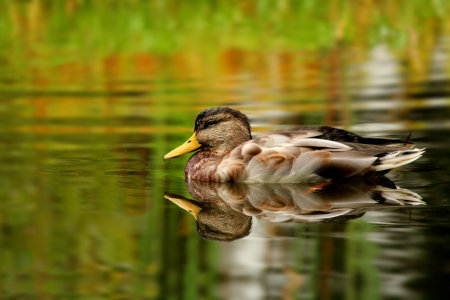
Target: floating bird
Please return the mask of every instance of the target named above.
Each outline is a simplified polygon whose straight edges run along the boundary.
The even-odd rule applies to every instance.
[[[413,148],[413,144],[408,141],[395,139],[373,138],[366,138],[351,132],[336,128],[325,126],[314,127],[310,126],[302,126],[289,129],[269,131],[252,138],[250,125],[247,117],[237,110],[226,107],[217,107],[204,110],[197,117],[195,123],[194,134],[182,145],[165,155],[164,159],[174,158],[199,149],[188,161],[185,170],[185,176],[190,180],[218,182],[281,182],[285,183],[308,182],[331,180],[339,180],[358,175],[364,176],[368,174],[384,174],[392,169],[409,163],[419,158],[424,153],[424,149]]]

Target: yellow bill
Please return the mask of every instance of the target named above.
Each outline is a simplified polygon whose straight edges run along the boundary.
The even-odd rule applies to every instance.
[[[172,194],[166,193],[165,198],[171,201],[181,208],[187,211],[193,215],[197,221],[197,217],[198,213],[202,210],[202,208],[196,205],[187,199],[181,196]]]
[[[177,157],[193,151],[201,147],[201,144],[198,143],[195,133],[185,142],[185,143],[171,151],[164,156],[164,160]]]

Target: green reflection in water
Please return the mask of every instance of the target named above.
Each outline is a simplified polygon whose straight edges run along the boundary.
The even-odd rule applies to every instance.
[[[450,6],[446,0],[422,1],[377,1],[369,0],[355,3],[347,1],[276,1],[200,1],[188,2],[168,1],[80,1],[73,0],[59,1],[30,1],[1,1],[0,6],[0,57],[8,63],[3,65],[8,73],[4,72],[7,85],[19,84],[14,78],[33,79],[36,75],[36,69],[80,62],[91,64],[96,59],[93,68],[99,71],[99,59],[108,58],[109,72],[113,72],[118,66],[114,57],[118,55],[151,53],[169,60],[171,54],[190,53],[194,58],[213,62],[222,53],[235,49],[268,53],[273,52],[285,53],[302,50],[307,55],[344,46],[364,50],[380,43],[387,43],[391,48],[412,60],[412,68],[423,69],[423,54],[429,53],[439,34],[450,31],[445,22]],[[83,73],[85,68],[75,67],[73,73]],[[52,73],[43,73],[51,77]],[[131,58],[126,63],[133,63]]]
[[[137,135],[106,135],[76,143],[77,150],[52,151],[52,142],[41,141],[21,147],[11,143],[2,158],[3,164],[2,173],[7,181],[2,181],[1,193],[2,197],[1,225],[3,229],[0,252],[2,280],[1,288],[3,296],[34,295],[62,297],[95,295],[109,297],[125,295],[143,297],[166,295],[170,298],[179,299],[184,293],[191,298],[196,298],[200,290],[208,291],[211,295],[215,276],[214,265],[216,258],[214,246],[198,239],[193,225],[176,210],[169,209],[163,199],[163,186],[176,186],[177,182],[164,183],[169,178],[181,176],[177,167],[169,171],[160,163],[155,163],[167,150],[167,144],[159,140],[162,136],[154,136],[156,147],[135,147],[143,142]],[[20,149],[18,160],[6,162],[4,155],[12,154]],[[100,143],[99,147],[90,148],[89,142]],[[7,172],[10,165],[19,169]],[[20,138],[17,144],[24,142]],[[203,275],[199,276],[200,267]]]
[[[348,236],[348,242],[345,259],[346,259],[346,271],[349,277],[346,288],[346,299],[381,299],[379,274],[374,262],[377,256],[377,246],[372,241],[368,240],[368,234],[374,230],[373,226],[369,223],[358,220],[354,220],[349,223],[346,229]],[[358,260],[353,258],[358,257]]]
[[[223,104],[241,106],[250,114],[257,130],[277,125],[333,123],[345,126],[374,122],[405,125],[396,133],[406,136],[410,129],[431,128],[415,134],[432,153],[404,172],[392,174],[413,189],[418,186],[432,204],[447,205],[445,182],[450,178],[435,166],[448,162],[445,121],[448,115],[448,100],[426,104],[428,97],[417,93],[435,91],[436,83],[424,86],[411,84],[413,79],[429,79],[429,62],[439,38],[448,34],[448,1],[283,1],[199,1],[182,3],[169,1],[0,1],[0,54],[2,73],[0,77],[0,176],[0,292],[4,298],[126,298],[215,299],[230,275],[220,261],[229,256],[224,245],[199,239],[194,221],[162,198],[166,190],[187,195],[183,181],[185,158],[163,163],[162,156],[190,135],[194,118],[201,108]],[[246,240],[251,244],[265,239],[261,246],[247,249],[237,243],[234,249],[242,249],[261,271],[256,279],[246,278],[245,284],[257,280],[259,290],[281,294],[284,290],[299,298],[318,298],[326,292],[351,299],[381,298],[381,280],[386,270],[372,266],[384,246],[366,237],[370,231],[384,231],[363,218],[344,224],[298,224],[284,236],[280,226],[271,227],[267,237]],[[356,87],[364,86],[363,75],[349,72],[353,66],[366,61],[372,46],[385,42],[400,62],[401,90],[386,97],[390,102],[401,96],[400,110],[376,110],[352,97]],[[436,238],[445,231],[445,214],[439,221],[443,229],[430,226],[427,243],[411,245],[420,253],[429,243],[444,253],[435,258],[432,250],[410,258],[424,261],[422,268],[430,283],[436,283],[446,248]],[[279,284],[279,290],[261,279],[272,265],[293,278],[292,290],[288,280]],[[251,255],[261,248],[286,258],[279,264]],[[336,283],[322,273],[346,277],[345,284]],[[283,241],[284,248],[274,250],[272,237]],[[445,97],[448,88],[444,80],[437,96]],[[444,76],[449,73],[447,57],[442,63]],[[436,178],[439,182],[432,187],[428,178]],[[376,134],[392,134],[383,127]],[[284,113],[283,117],[271,116],[272,112]]]

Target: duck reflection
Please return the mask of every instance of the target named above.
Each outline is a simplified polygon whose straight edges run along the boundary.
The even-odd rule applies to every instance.
[[[425,204],[419,195],[409,190],[400,188],[386,177],[379,177],[370,179],[355,179],[338,183],[328,183],[321,186],[314,186],[303,184],[253,184],[219,183],[191,181],[186,181],[186,186],[189,192],[195,200],[188,199],[179,195],[166,193],[165,197],[180,207],[192,214],[196,220],[198,232],[204,238],[223,241],[231,241],[244,237],[250,233],[253,216],[273,222],[314,222],[341,221],[361,217],[367,211],[390,206],[402,206],[421,205]]]

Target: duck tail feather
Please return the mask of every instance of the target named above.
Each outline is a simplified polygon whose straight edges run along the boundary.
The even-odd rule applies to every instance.
[[[377,172],[388,170],[402,166],[412,162],[416,160],[422,156],[426,149],[415,149],[402,150],[389,153],[386,155],[379,158],[376,165],[373,166],[374,170]]]

